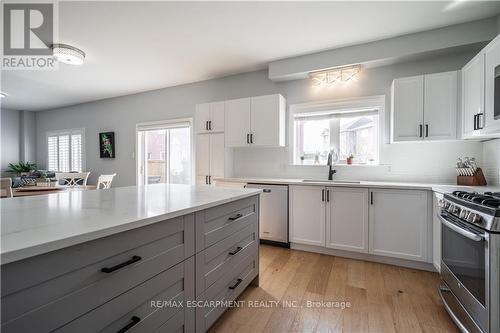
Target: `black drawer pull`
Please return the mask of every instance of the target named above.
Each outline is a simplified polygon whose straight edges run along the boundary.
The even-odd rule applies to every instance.
[[[232,286],[229,286],[229,289],[233,290],[236,289],[243,280],[239,278],[238,278],[236,283]]]
[[[141,260],[142,258],[139,256],[134,256],[129,260],[127,261],[111,267],[105,267],[101,269],[101,272],[108,273],[110,273],[117,270],[134,263]]]
[[[263,189],[263,192],[266,193],[271,193],[271,189]]]
[[[243,215],[239,213],[234,216],[232,217],[227,218],[229,219],[227,220],[234,221],[242,217],[243,217]]]
[[[242,250],[242,247],[238,246],[235,251],[231,252],[229,252],[229,255],[235,255]]]
[[[123,333],[127,331],[140,322],[142,320],[139,317],[135,316],[133,316],[128,324],[119,330],[117,333]]]

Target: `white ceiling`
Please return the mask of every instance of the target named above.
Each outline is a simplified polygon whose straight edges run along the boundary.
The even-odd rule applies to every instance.
[[[401,35],[489,17],[500,12],[500,1],[472,2],[457,2],[450,7],[450,2],[358,2],[352,1],[334,2],[134,2],[60,2],[59,42],[79,47],[88,54],[84,66],[60,65],[58,71],[2,71],[1,89],[10,95],[2,100],[2,107],[11,109],[42,110],[187,83],[265,68],[272,60]]]

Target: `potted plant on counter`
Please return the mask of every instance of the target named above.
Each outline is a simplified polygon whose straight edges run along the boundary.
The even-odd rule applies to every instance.
[[[347,157],[346,161],[348,165],[352,165],[352,164],[354,158],[353,154],[351,154]]]

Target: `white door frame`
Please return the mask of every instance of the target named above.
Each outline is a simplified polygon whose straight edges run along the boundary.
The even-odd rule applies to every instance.
[[[140,128],[149,127],[153,130],[154,129],[162,129],[175,128],[174,124],[179,123],[189,123],[190,133],[190,140],[191,162],[191,184],[195,183],[195,156],[194,129],[193,118],[192,117],[188,118],[179,118],[163,120],[146,122],[137,123],[135,133],[135,140],[136,144],[135,151],[136,169],[135,167],[136,179],[136,186],[145,185],[141,184],[139,172],[140,163],[139,152],[139,142],[138,135]]]

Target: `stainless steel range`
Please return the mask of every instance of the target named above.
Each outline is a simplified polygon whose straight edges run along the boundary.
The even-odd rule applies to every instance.
[[[449,314],[460,329],[464,332],[500,333],[500,193],[487,192],[483,194],[457,191],[450,194],[445,194],[439,204],[441,208],[440,217],[442,224],[442,232],[441,285],[439,289],[440,295]]]

